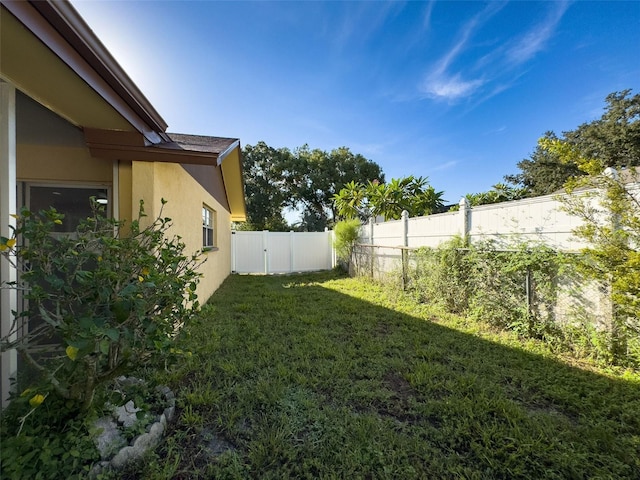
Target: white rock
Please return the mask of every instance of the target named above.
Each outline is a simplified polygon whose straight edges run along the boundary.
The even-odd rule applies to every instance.
[[[137,420],[136,413],[141,410],[135,406],[133,401],[129,400],[126,404],[116,409],[115,414],[117,421],[123,425],[127,428],[135,424]]]

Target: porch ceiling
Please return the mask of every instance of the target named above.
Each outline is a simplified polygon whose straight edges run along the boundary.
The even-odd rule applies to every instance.
[[[134,126],[129,120],[136,121],[136,114],[128,115],[123,114],[128,108],[105,81],[100,79],[94,72],[95,80],[91,86],[78,71],[92,72],[93,70],[73,48],[43,18],[28,2],[11,2],[0,5],[0,77],[11,83],[23,92],[76,126],[129,131],[147,131],[150,127],[142,128],[138,125]],[[11,13],[10,8],[20,14],[21,21]],[[59,55],[67,56],[66,62]]]

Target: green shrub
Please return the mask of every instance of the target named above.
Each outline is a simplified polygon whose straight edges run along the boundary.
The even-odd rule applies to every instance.
[[[455,238],[438,248],[421,248],[412,254],[416,269],[412,272],[411,279],[412,290],[417,296],[419,301],[436,304],[453,313],[460,313],[467,310],[472,285],[469,281],[470,271],[472,265],[468,260],[463,238]]]
[[[421,248],[411,254],[415,267],[411,272],[410,291],[418,301],[438,306],[448,312],[462,314],[497,327],[512,330],[524,337],[542,339],[556,347],[572,352],[581,357],[590,357],[600,363],[636,365],[640,364],[640,338],[628,325],[632,322],[627,320],[626,329],[622,328],[617,317],[613,317],[613,328],[598,327],[593,322],[594,318],[584,318],[576,312],[574,318],[560,324],[555,319],[560,277],[574,278],[579,282],[589,281],[590,275],[584,276],[584,256],[562,254],[547,247],[522,244],[515,245],[509,250],[499,250],[491,243],[466,246],[461,238],[457,238],[436,248]],[[625,352],[620,351],[620,336],[624,338]],[[614,310],[618,315],[622,308],[629,308],[628,303]],[[617,300],[614,284],[613,302]]]
[[[359,237],[361,224],[359,220],[355,219],[339,221],[334,228],[335,237],[334,244],[339,262],[343,265],[346,270],[349,271],[353,249]]]
[[[31,408],[29,395],[14,399],[1,417],[0,468],[3,479],[56,479],[87,478],[91,465],[101,458],[90,436],[89,418],[78,417],[76,409],[69,406],[65,400],[57,396],[49,396],[43,404],[37,408]]]
[[[172,222],[161,214],[154,221],[142,220],[146,215],[141,201],[138,219],[128,225],[104,216],[95,204],[94,215],[81,222],[73,235],[54,235],[56,225],[61,223],[63,216],[53,209],[36,213],[23,210],[18,218],[13,239],[0,239],[5,255],[14,254],[16,266],[21,270],[20,283],[8,286],[23,290],[29,308],[16,317],[11,334],[1,339],[2,351],[15,348],[34,374],[30,384],[33,409],[50,395],[58,396],[85,410],[91,406],[96,388],[114,378],[151,362],[155,357],[168,354],[176,336],[198,307],[195,290],[199,279],[196,269],[199,263],[197,255],[187,256],[183,254],[184,246],[179,237],[168,239],[165,235]],[[27,319],[30,325],[28,333],[22,334],[22,325]],[[15,238],[22,240],[16,245]]]
[[[412,288],[420,301],[436,304],[453,313],[464,313],[499,327],[511,329],[524,336],[541,338],[556,332],[553,322],[553,307],[556,291],[556,279],[562,263],[557,253],[548,248],[523,245],[508,251],[498,251],[493,244],[466,246],[462,239],[457,238],[437,248],[420,248],[414,255],[416,265],[412,280]]]

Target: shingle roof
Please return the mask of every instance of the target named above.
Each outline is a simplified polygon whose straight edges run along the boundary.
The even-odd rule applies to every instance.
[[[197,135],[166,133],[173,142],[156,145],[160,148],[191,151],[216,154],[217,155],[226,151],[231,147],[235,145],[239,140],[234,138],[216,137]]]

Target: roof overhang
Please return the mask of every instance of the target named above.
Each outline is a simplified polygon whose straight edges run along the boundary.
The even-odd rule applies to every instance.
[[[146,161],[168,162],[183,164],[211,165],[218,166],[235,150],[239,148],[240,143],[238,139],[211,137],[199,137],[214,140],[214,144],[205,146],[186,143],[180,140],[193,137],[188,135],[166,134],[170,141],[154,144],[147,143],[143,136],[136,132],[84,128],[85,141],[93,157],[111,160]]]
[[[0,78],[8,81],[24,93],[71,123],[83,129],[87,145],[93,157],[115,160],[146,161],[215,166],[221,168],[233,221],[243,221],[246,217],[240,146],[238,139],[168,134],[164,121],[68,1],[0,0]]]
[[[136,132],[107,130],[84,128],[85,141],[93,157],[111,160],[166,162],[182,164],[220,166],[232,220],[238,222],[246,220],[246,204],[242,171],[241,152],[239,139],[175,134],[166,134],[170,141],[158,144],[148,144],[142,135]]]
[[[222,160],[220,160],[224,183],[230,208],[231,217],[231,221],[236,222],[243,222],[247,219],[244,183],[242,167],[241,150],[239,143],[226,154]]]
[[[167,127],[165,122],[70,4],[65,1],[22,1],[0,0],[0,75],[15,85],[21,90],[75,125],[85,127],[139,131],[148,143],[159,143],[167,140],[164,133]]]

